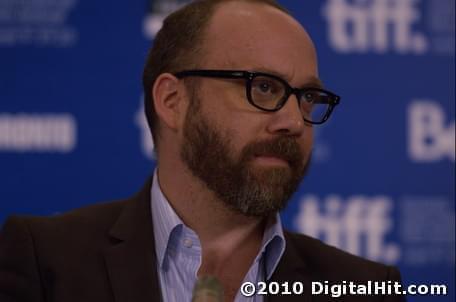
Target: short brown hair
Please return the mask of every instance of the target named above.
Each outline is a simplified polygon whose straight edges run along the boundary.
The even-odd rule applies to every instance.
[[[272,6],[290,15],[288,11],[274,0],[198,0],[192,2],[171,14],[165,19],[162,27],[155,37],[153,46],[150,51],[147,58],[143,74],[144,103],[147,120],[156,145],[158,142],[158,120],[153,103],[152,88],[156,80],[159,75],[166,72],[173,73],[187,69],[197,68],[199,56],[201,52],[205,30],[210,19],[218,5],[224,2],[231,1],[238,1],[262,3]]]

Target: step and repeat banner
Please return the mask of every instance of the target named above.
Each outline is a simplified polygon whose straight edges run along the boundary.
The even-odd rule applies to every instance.
[[[287,228],[316,237],[352,253],[400,267],[405,283],[433,283],[449,285],[449,295],[442,297],[412,297],[410,301],[454,301],[455,235],[455,0],[334,0],[308,1],[280,0],[306,28],[314,39],[318,51],[321,77],[328,88],[342,96],[342,101],[327,124],[317,127],[312,169],[282,216]],[[0,0],[0,226],[11,214],[52,215],[97,202],[127,197],[139,189],[154,168],[153,145],[143,114],[141,76],[146,53],[165,16],[188,1],[155,0],[117,1],[57,0]]]

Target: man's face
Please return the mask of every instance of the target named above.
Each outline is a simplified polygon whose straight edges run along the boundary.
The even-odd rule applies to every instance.
[[[186,116],[181,144],[181,157],[191,171],[230,208],[249,216],[266,216],[284,207],[305,173],[310,158],[312,142],[312,125],[305,124],[294,96],[290,97],[286,105],[278,112],[267,112],[259,110],[247,102],[245,91],[245,80],[199,79],[197,92],[193,93]],[[242,2],[230,2],[223,5],[215,12],[206,34],[205,59],[200,69],[235,69],[273,73],[287,80],[292,86],[299,87],[309,85],[317,77],[316,56],[311,42],[304,30],[290,17],[269,6]]]
[[[204,117],[199,109],[200,100],[195,94],[186,116],[184,132],[184,143],[181,150],[182,158],[194,175],[200,178],[228,207],[245,215],[263,217],[284,208],[288,200],[298,186],[307,169],[308,163],[296,139],[288,136],[279,136],[265,140],[248,142],[240,151],[236,151],[233,145],[230,133],[223,131]],[[255,166],[254,161],[260,155],[279,158],[284,163],[268,166]]]

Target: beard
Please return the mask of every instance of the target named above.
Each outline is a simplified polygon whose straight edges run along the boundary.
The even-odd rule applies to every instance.
[[[228,132],[223,133],[205,119],[199,109],[199,99],[194,95],[185,119],[183,144],[180,151],[181,158],[194,176],[198,178],[230,209],[246,216],[257,217],[266,217],[285,208],[290,197],[297,189],[309,166],[310,158],[306,161],[298,143],[295,138],[284,135],[272,139],[248,143],[235,157],[235,151],[232,145],[232,141]],[[258,155],[274,156],[286,161],[289,166],[269,167],[255,167],[253,161]]]

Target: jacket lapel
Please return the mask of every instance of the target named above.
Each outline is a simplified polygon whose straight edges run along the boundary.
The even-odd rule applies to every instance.
[[[161,301],[161,295],[157,273],[154,240],[150,207],[150,194],[151,180],[149,180],[138,194],[127,202],[121,214],[109,233],[111,239],[112,245],[105,250],[105,259],[109,277],[116,302],[155,301]]]
[[[139,193],[126,203],[121,214],[109,233],[112,245],[106,249],[104,254],[109,277],[116,302],[157,301],[161,301],[161,295],[157,270],[153,229],[150,205],[150,197],[151,179],[149,179]],[[304,291],[302,295],[271,295],[263,297],[265,302],[278,302],[282,301],[297,302],[309,302],[313,301],[311,293],[311,276],[308,268],[294,245],[290,236],[285,231],[285,236],[287,243],[285,251],[276,269],[269,282],[275,281],[279,283],[288,282],[290,291],[292,291],[293,282],[297,281],[302,282]]]
[[[292,302],[308,302],[312,301],[311,288],[311,277],[308,268],[299,254],[287,232],[285,230],[286,248],[282,257],[278,265],[269,282],[277,282],[281,285],[282,283],[287,282],[289,286],[288,287],[290,292],[293,292],[293,282],[301,282],[303,285],[303,293],[300,295],[290,294],[292,295],[268,295],[265,300],[268,302],[279,302],[283,301]],[[285,287],[280,286],[282,291]]]

